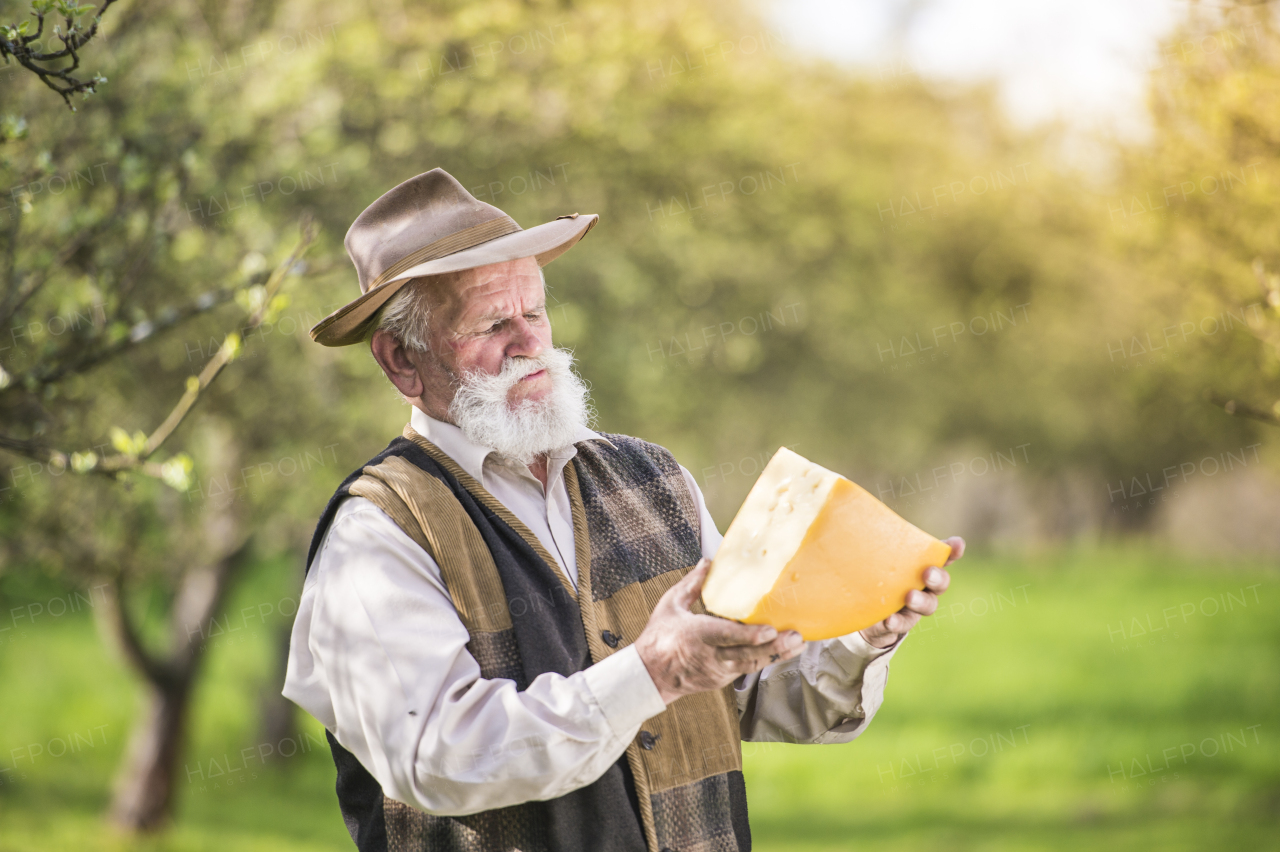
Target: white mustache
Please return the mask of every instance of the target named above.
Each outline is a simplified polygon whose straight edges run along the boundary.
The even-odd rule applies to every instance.
[[[525,377],[540,370],[549,368],[548,356],[546,352],[534,357],[521,356],[506,358],[499,372],[495,374],[486,374],[479,371],[475,371],[465,374],[457,384],[459,388],[473,388],[484,393],[491,393],[499,391],[508,391]]]
[[[515,357],[507,359],[498,374],[486,374],[476,371],[464,375],[457,385],[449,410],[451,417],[467,438],[478,445],[491,447],[503,455],[528,464],[543,453],[566,446],[580,428],[587,426],[592,418],[588,389],[585,384],[573,371],[573,355],[566,349],[549,349],[535,357]],[[539,400],[527,399],[513,407],[507,399],[510,391],[522,378],[545,369],[552,382],[551,392]]]

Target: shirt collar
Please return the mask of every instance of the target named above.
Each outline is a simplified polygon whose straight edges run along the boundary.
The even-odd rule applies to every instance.
[[[458,426],[430,417],[414,405],[411,409],[410,425],[417,432],[438,447],[478,482],[484,483],[483,466],[490,455],[497,453],[493,448],[477,444],[468,439]],[[579,427],[570,443],[549,453],[551,458],[567,460],[576,455],[576,443],[589,440],[599,440],[614,446],[609,440],[602,435],[586,427]]]

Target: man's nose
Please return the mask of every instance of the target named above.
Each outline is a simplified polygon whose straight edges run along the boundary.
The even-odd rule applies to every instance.
[[[507,357],[526,357],[533,358],[539,356],[544,348],[535,328],[525,317],[518,317],[511,324],[511,338],[503,353]]]

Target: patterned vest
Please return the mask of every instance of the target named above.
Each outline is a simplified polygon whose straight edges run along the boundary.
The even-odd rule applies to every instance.
[[[640,634],[661,595],[688,572],[701,556],[698,512],[676,462],[667,450],[628,436],[604,435],[611,443],[584,441],[564,471],[574,527],[578,590],[532,532],[439,448],[407,426],[403,435],[341,485],[320,519],[307,558],[308,569],[341,501],[351,494],[372,500],[436,561],[457,613],[471,635],[468,647],[485,679],[510,678],[522,691],[541,673],[573,674],[626,647]],[[621,759],[596,781],[564,796],[463,816],[433,816],[386,797],[377,781],[329,734],[337,772],[337,795],[346,825],[360,852],[454,850],[493,852],[743,852],[751,847],[735,696],[731,688],[682,697],[646,723]]]

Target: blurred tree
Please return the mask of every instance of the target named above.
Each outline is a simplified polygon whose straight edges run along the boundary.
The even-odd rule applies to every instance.
[[[128,828],[154,829],[169,815],[192,689],[211,625],[253,535],[245,501],[222,499],[184,509],[201,482],[240,476],[243,442],[221,439],[198,471],[187,452],[155,461],[175,432],[191,441],[187,416],[229,362],[246,352],[245,339],[277,324],[289,301],[279,292],[287,277],[302,272],[301,255],[315,235],[305,223],[297,246],[270,273],[263,253],[286,236],[274,228],[248,238],[234,228],[210,228],[210,240],[183,207],[195,195],[192,175],[205,122],[159,97],[153,108],[165,111],[172,137],[155,137],[130,127],[128,101],[148,101],[146,82],[99,101],[99,109],[71,124],[60,120],[23,88],[32,122],[11,120],[0,167],[11,188],[0,299],[0,327],[7,331],[0,375],[0,447],[28,460],[10,469],[5,519],[5,571],[31,562],[81,583],[107,581],[115,592],[97,612],[147,686],[147,705],[134,731],[112,808],[113,820]],[[202,329],[200,360],[174,372],[162,344],[232,300],[240,306],[239,321],[210,317],[213,326],[236,322],[230,335]],[[131,596],[161,594],[169,636],[159,641]],[[197,265],[175,245],[184,239],[218,245],[219,256],[205,255]],[[214,411],[195,438],[216,434],[231,398],[204,405]],[[142,41],[118,40],[116,60],[127,65]],[[148,431],[116,425],[148,423]],[[82,46],[93,31],[68,43]]]
[[[1106,509],[1106,481],[1137,470],[1155,470],[1225,439],[1213,411],[1187,415],[1185,400],[1196,377],[1135,371],[1108,358],[1108,347],[1151,323],[1146,281],[1117,240],[1103,200],[1080,189],[1083,176],[1060,165],[1053,133],[1021,134],[1008,127],[988,90],[938,91],[904,72],[869,79],[807,58],[735,2],[526,8],[495,1],[401,11],[391,6],[341,29],[351,47],[325,76],[323,96],[342,128],[373,131],[344,148],[353,159],[367,157],[368,185],[382,189],[430,165],[441,165],[525,223],[577,209],[603,214],[591,238],[548,270],[558,339],[576,348],[605,427],[664,442],[692,469],[735,469],[733,479],[700,477],[720,517],[734,509],[754,478],[739,463],[787,444],[865,483],[1029,444],[1031,470],[1047,481],[1068,470],[1081,471]]]
[[[1264,5],[1239,2],[1222,7],[1194,7],[1186,23],[1160,46],[1161,61],[1151,74],[1150,101],[1155,128],[1151,144],[1133,152],[1127,161],[1126,188],[1133,220],[1132,243],[1168,284],[1162,295],[1208,325],[1192,331],[1206,340],[1191,368],[1202,374],[1195,379],[1208,398],[1231,413],[1274,425],[1280,424],[1280,223],[1274,211],[1275,180],[1280,164],[1280,40],[1274,13]]]

